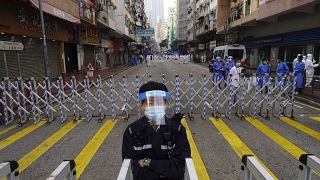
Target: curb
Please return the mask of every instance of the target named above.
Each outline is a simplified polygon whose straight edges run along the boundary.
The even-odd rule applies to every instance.
[[[320,104],[312,100],[305,98],[297,96],[295,97],[297,101],[308,104],[309,105],[313,106],[317,108],[320,108]]]

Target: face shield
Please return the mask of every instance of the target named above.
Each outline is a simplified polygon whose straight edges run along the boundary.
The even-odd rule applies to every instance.
[[[142,107],[144,111],[144,115],[151,121],[152,121],[157,125],[165,125],[165,120],[166,110],[168,106],[168,101],[171,97],[169,93],[164,91],[156,90],[152,91],[148,91],[140,94],[139,98],[142,102]]]

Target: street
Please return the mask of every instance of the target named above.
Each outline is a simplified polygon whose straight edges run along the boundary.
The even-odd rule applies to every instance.
[[[204,121],[199,113],[194,114],[194,121],[189,121],[187,114],[183,124],[187,128],[188,139],[191,147],[193,160],[200,180],[209,179],[241,179],[242,175],[241,164],[242,155],[254,155],[275,178],[290,180],[297,178],[299,170],[299,157],[306,152],[320,157],[320,109],[297,102],[294,111],[294,119],[283,117],[279,119],[272,117],[268,120],[259,116],[255,119],[248,117],[241,119],[233,114],[229,120],[223,116],[218,120],[208,115]],[[121,151],[122,145],[122,138],[125,128],[138,118],[136,111],[130,111],[128,123],[119,116],[113,121],[111,116],[107,116],[100,124],[95,116],[91,121],[80,120],[75,124],[69,116],[67,123],[61,123],[58,118],[50,124],[46,124],[42,121],[35,125],[30,121],[21,127],[14,125],[0,126],[0,162],[8,160],[16,160],[20,165],[19,169],[21,173],[20,178],[34,180],[47,178],[62,161],[74,159],[76,161],[77,177],[84,180],[95,179],[116,179],[122,163]],[[191,73],[199,80],[204,72],[208,78],[212,77],[207,67],[192,63],[184,64],[180,61],[161,61],[150,67],[145,64],[140,64],[118,74],[113,77],[121,79],[124,75],[128,77],[134,77],[138,74],[154,77],[161,81],[163,73],[167,80],[174,81],[176,73],[183,78]],[[313,179],[320,179],[318,175],[313,174]]]

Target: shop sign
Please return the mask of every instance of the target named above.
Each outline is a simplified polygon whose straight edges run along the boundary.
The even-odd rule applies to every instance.
[[[137,29],[136,32],[136,36],[139,37],[148,37],[156,35],[155,34],[155,30],[153,29]]]
[[[212,41],[210,41],[210,50],[213,50],[216,46],[217,42],[216,44],[216,40]]]
[[[80,0],[80,18],[94,25],[96,25],[96,16],[95,12],[96,8],[95,4],[93,3],[89,0]]]
[[[198,44],[198,49],[200,50],[204,50],[205,48],[205,44]]]
[[[99,45],[100,43],[99,32],[94,28],[89,25],[85,26],[84,26],[81,31],[80,38],[81,42],[84,44],[88,44]]]
[[[0,41],[0,50],[7,51],[22,51],[24,50],[24,46],[23,43],[19,42],[4,41]]]

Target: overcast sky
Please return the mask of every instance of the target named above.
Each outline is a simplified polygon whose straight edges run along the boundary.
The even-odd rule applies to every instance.
[[[169,18],[167,17],[168,15],[168,9],[169,7],[173,7],[174,5],[175,0],[164,0],[164,13],[165,19]]]

